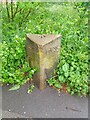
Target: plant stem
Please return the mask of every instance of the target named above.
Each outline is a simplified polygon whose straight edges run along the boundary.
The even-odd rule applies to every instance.
[[[31,11],[31,9],[30,9],[27,14],[25,18],[26,19],[27,19]]]
[[[13,15],[13,19],[15,16],[18,12],[18,7],[19,7],[17,3],[16,10]]]
[[[13,22],[13,0],[11,0],[11,18]]]
[[[58,75],[54,75],[56,76],[50,77],[53,78],[58,77]]]
[[[6,6],[7,12],[8,20],[10,23],[10,17],[8,5],[8,0],[6,0]]]

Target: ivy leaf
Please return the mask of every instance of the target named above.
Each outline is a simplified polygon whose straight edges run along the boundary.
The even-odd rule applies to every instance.
[[[57,77],[59,78],[60,83],[65,83],[65,78],[62,76]]]
[[[68,72],[69,71],[65,72],[65,77],[68,77]]]
[[[69,68],[69,64],[67,63],[65,63],[62,67],[63,71],[66,72],[67,72]]]
[[[56,87],[60,89],[63,87],[58,83],[55,83],[55,87]]]
[[[11,91],[16,90],[20,88],[20,85],[17,84],[15,85],[8,90]]]

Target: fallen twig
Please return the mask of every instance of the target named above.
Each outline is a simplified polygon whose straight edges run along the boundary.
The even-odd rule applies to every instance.
[[[69,109],[73,111],[81,112],[81,111],[73,108],[67,107],[65,108],[68,109]]]

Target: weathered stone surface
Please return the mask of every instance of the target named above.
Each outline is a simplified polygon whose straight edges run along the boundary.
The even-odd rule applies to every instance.
[[[40,88],[38,89],[43,90],[46,86],[46,80],[51,77],[53,76],[54,68],[55,70],[59,61],[60,53],[60,47],[61,41],[60,43],[61,39],[60,41],[61,37],[61,35],[47,34],[45,35],[44,33],[43,35],[37,34],[27,34],[26,49],[27,56],[27,60],[28,60],[31,67],[33,67],[37,68],[37,71],[33,77],[35,84]]]

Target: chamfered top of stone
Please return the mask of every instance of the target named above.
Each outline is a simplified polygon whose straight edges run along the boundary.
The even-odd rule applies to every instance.
[[[49,43],[49,42],[53,42],[51,41],[58,39],[56,38],[61,38],[61,35],[55,34],[27,34],[27,37],[32,41],[39,45],[43,45],[42,46]]]

